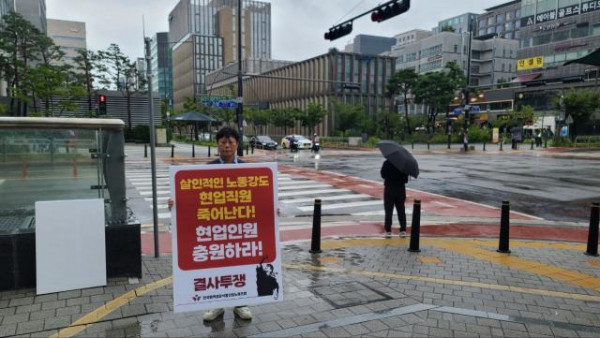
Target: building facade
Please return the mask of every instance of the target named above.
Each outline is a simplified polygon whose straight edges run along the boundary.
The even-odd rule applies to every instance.
[[[396,43],[396,39],[387,37],[367,35],[360,34],[355,36],[353,43],[345,48],[345,52],[362,54],[369,55],[380,54],[389,51]]]
[[[577,64],[562,66],[565,62],[582,57],[600,47],[600,2],[596,1],[564,0],[523,0],[521,12],[521,48],[518,54],[518,76],[517,81],[524,83],[543,83],[567,81],[580,81],[597,77],[597,70],[593,67]]]
[[[20,14],[27,20],[33,24],[41,33],[46,34],[47,32],[46,8],[46,4],[45,0],[13,0],[8,2],[12,2],[12,10]],[[10,5],[3,7],[11,7]]]
[[[151,63],[153,76],[152,77],[152,88],[160,93],[161,99],[165,101],[169,107],[172,105],[173,96],[172,91],[172,78],[171,55],[171,49],[169,45],[168,34],[167,32],[162,32],[155,35],[151,42]]]
[[[438,22],[438,26],[433,28],[432,31],[434,34],[438,34],[444,31],[448,27],[452,28],[454,32],[459,34],[466,33],[470,31],[469,24],[473,24],[477,18],[477,14],[471,13],[466,13],[461,15],[440,21]]]
[[[270,3],[250,0],[243,0],[241,17],[238,12],[237,1],[233,0],[180,0],[169,16],[169,44],[173,45],[172,63],[173,73],[173,100],[175,108],[181,108],[186,98],[196,98],[206,93],[205,74],[218,69],[238,59],[238,36],[237,21],[240,16],[242,29],[241,59],[251,58],[258,59],[271,59],[271,10]]]
[[[307,109],[309,103],[315,103],[320,104],[328,110],[328,115],[317,128],[317,133],[326,136],[334,134],[336,124],[335,113],[332,102],[336,100],[349,104],[359,104],[364,106],[367,116],[374,117],[377,112],[391,110],[392,106],[389,98],[385,95],[387,82],[395,70],[395,58],[386,56],[340,52],[332,48],[328,53],[306,60],[286,65],[263,73],[259,76],[244,78],[244,106],[260,106],[260,102],[269,102],[270,109],[291,108]],[[214,95],[228,95],[229,87],[226,83],[213,89]],[[274,135],[282,135],[285,131],[271,126],[267,133]],[[298,124],[294,129],[287,132],[300,133],[304,130]]]
[[[476,36],[482,37],[485,36],[495,35],[501,38],[519,40],[520,38],[520,34],[521,0],[516,0],[486,9],[486,12],[477,17],[477,23]]]
[[[47,36],[51,38],[54,42],[65,54],[62,59],[64,63],[76,67],[76,64],[74,60],[79,54],[76,50],[83,49],[83,50],[87,49],[86,36],[86,27],[85,22],[70,21],[51,19],[47,19]]]

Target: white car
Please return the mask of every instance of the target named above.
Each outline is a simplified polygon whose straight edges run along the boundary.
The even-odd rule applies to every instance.
[[[298,148],[299,149],[310,149],[312,145],[311,141],[305,137],[301,135],[289,135],[282,138],[281,143],[282,148],[287,149],[285,148],[290,148],[290,144],[295,143],[293,144],[297,144]]]

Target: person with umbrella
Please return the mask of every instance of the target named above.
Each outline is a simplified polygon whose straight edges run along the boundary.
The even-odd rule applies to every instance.
[[[391,229],[394,205],[398,214],[398,218],[400,225],[400,236],[405,238],[407,226],[405,208],[406,192],[405,185],[408,181],[408,176],[417,177],[419,173],[418,164],[412,155],[404,148],[398,144],[392,141],[385,140],[379,142],[377,145],[386,159],[381,169],[381,176],[384,180],[384,208],[385,212],[384,227],[388,239],[392,234]]]

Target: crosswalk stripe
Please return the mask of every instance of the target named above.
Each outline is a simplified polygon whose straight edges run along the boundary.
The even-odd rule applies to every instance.
[[[157,195],[169,195],[170,193],[170,191],[168,190],[157,190]],[[151,190],[149,191],[141,191],[138,193],[143,196],[152,195],[152,191]]]
[[[327,204],[322,205],[321,208],[323,210],[340,209],[343,208],[349,208],[365,206],[369,206],[376,205],[383,206],[383,202],[380,200],[374,200],[370,201],[367,201],[347,203]],[[308,206],[298,207],[299,210],[304,211],[309,211],[313,210],[314,206],[310,205],[312,206]]]
[[[327,196],[321,197],[319,199],[326,201],[341,200],[352,199],[371,198],[373,197],[368,195],[362,194],[344,194],[342,195]],[[281,202],[286,204],[299,203],[313,202],[316,198],[302,198],[298,199],[291,199],[281,200]]]
[[[159,219],[170,219],[171,217],[171,213],[169,212],[165,213],[159,213],[157,214]]]
[[[167,196],[164,196],[166,197],[157,197],[157,201],[161,202],[164,201],[169,201],[167,200],[171,197]],[[152,202],[153,200],[153,198],[144,198],[145,201]]]
[[[279,187],[279,191],[296,190],[314,188],[322,188],[331,187],[331,185],[325,184],[309,184],[307,185],[293,186],[289,186]]]
[[[323,194],[328,193],[341,192],[348,193],[349,191],[350,190],[342,189],[320,189],[316,190],[308,190],[300,191],[286,192],[278,193],[278,196],[281,197],[300,196],[304,195]]]

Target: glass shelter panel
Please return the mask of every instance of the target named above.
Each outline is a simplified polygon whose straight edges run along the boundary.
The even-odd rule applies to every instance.
[[[90,124],[80,124],[91,119],[8,118],[0,118],[0,235],[33,232],[35,228],[35,201],[42,201],[103,198],[105,202],[106,220],[108,224],[127,224],[127,213],[125,195],[124,163],[122,121],[118,120],[97,120]],[[18,123],[24,121],[30,122],[35,121],[49,121],[53,123],[24,124]],[[62,120],[74,123],[55,123]]]

